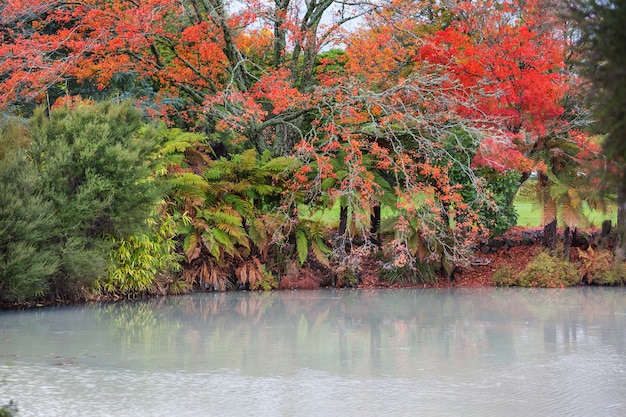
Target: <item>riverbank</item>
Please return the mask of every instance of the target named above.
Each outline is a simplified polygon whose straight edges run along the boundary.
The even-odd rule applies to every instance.
[[[362,275],[362,282],[356,287],[363,288],[431,287],[440,288],[462,287],[466,288],[479,287],[492,287],[496,285],[493,279],[495,273],[504,268],[508,268],[514,271],[521,271],[542,252],[546,250],[543,244],[543,228],[513,227],[502,236],[479,245],[476,252],[476,262],[469,266],[456,268],[452,279],[440,276],[434,284],[422,284],[418,285],[406,284],[391,284],[381,280],[377,271],[381,269],[373,267]],[[570,250],[570,260],[576,264],[580,263],[580,253],[587,251],[590,246],[598,258],[612,249],[610,242],[601,242],[601,230],[594,228],[578,232],[578,237],[576,237]],[[581,271],[581,285],[583,280],[582,278],[584,271]]]
[[[496,239],[491,239],[478,245],[474,264],[456,268],[451,279],[440,275],[433,284],[390,283],[381,278],[382,263],[372,258],[360,272],[358,282],[354,287],[363,289],[408,288],[416,287],[423,288],[461,288],[494,287],[494,273],[503,268],[508,268],[514,271],[521,271],[545,249],[543,245],[543,230],[539,228],[513,227],[502,236]],[[328,281],[328,271],[306,268],[294,275],[283,277],[280,290],[312,290],[333,287],[324,283]],[[570,252],[570,260],[580,268],[580,251],[586,250],[589,245],[596,248],[596,254],[606,254],[610,249],[610,243],[600,242],[600,229],[589,229],[580,233],[578,241],[575,240]],[[72,301],[66,300],[53,300],[30,303],[6,304],[0,305],[0,309],[34,308],[52,305],[77,304],[95,301],[118,301],[120,298],[100,297],[94,300],[85,299]],[[134,298],[147,298],[158,297],[158,295],[139,295]],[[334,286],[347,286],[340,282]]]

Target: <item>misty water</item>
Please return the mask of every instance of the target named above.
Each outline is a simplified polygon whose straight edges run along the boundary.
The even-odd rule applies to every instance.
[[[0,312],[0,405],[16,400],[21,416],[471,416],[626,416],[626,291],[622,289],[578,288],[559,290],[486,289],[335,290],[264,293],[207,293],[142,301]]]

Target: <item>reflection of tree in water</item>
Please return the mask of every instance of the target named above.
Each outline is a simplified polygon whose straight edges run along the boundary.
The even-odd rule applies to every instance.
[[[147,354],[166,351],[174,348],[176,336],[181,327],[179,321],[165,313],[168,309],[168,303],[161,299],[156,299],[151,301],[141,301],[104,305],[96,310],[96,318],[102,323],[108,324],[110,336],[123,350],[135,353],[142,353]]]
[[[602,331],[605,322],[624,330],[623,292],[600,294],[596,291],[496,289],[472,290],[427,290],[371,291],[306,291],[298,292],[201,294],[102,307],[99,317],[109,323],[120,343],[147,353],[157,350],[169,358],[165,362],[171,365],[199,363],[208,368],[231,368],[253,372],[293,372],[298,369],[310,368],[370,375],[386,370],[401,375],[413,369],[441,366],[451,369],[469,364],[495,360],[507,363],[516,360],[520,349],[576,350],[578,338],[588,336],[590,331],[606,340],[619,351],[623,351],[624,331]]]

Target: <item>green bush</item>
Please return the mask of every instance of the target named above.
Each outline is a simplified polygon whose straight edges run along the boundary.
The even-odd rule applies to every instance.
[[[542,287],[549,288],[562,288],[577,285],[580,281],[580,275],[578,269],[574,264],[545,252],[540,252],[536,258],[532,261],[520,272],[515,272],[511,267],[504,267],[498,270],[494,273],[493,280],[494,284],[498,286]]]
[[[95,280],[117,265],[110,253],[120,249],[122,240],[153,233],[147,220],[163,196],[158,181],[153,179],[149,161],[156,148],[156,139],[145,133],[141,114],[129,105],[108,102],[97,104],[80,103],[74,108],[54,108],[48,116],[43,108],[38,110],[28,124],[0,126],[0,143],[5,147],[0,154],[0,302],[27,302],[45,298],[77,298],[89,291]],[[168,248],[147,247],[141,243],[136,244],[146,253],[157,254],[161,262],[168,263],[173,243],[167,241]]]
[[[574,265],[567,261],[551,255],[545,252],[541,252],[538,256],[525,267],[520,273],[518,277],[518,285],[524,287],[538,287],[559,288],[577,285],[580,281],[579,271]]]
[[[51,205],[51,210],[56,220],[56,227],[47,235],[47,240],[55,244],[59,262],[57,270],[50,276],[51,296],[73,299],[92,286],[94,280],[106,273],[110,264],[109,253],[116,247],[110,236],[118,239],[147,230],[146,220],[160,196],[155,182],[148,180],[151,173],[147,160],[155,147],[154,141],[140,133],[143,125],[142,115],[128,104],[105,103],[96,104],[79,104],[74,108],[65,107],[53,109],[48,116],[43,109],[39,109],[30,121],[30,133],[32,140],[29,149],[30,157],[38,168],[43,186],[43,196]]]
[[[608,268],[596,269],[591,272],[587,277],[587,282],[591,285],[604,285],[609,286],[626,285],[626,265],[622,262],[613,262]]]
[[[515,286],[519,285],[518,281],[518,277],[516,271],[512,268],[508,266],[505,266],[495,271],[492,278],[495,285],[501,287],[506,287]]]
[[[57,270],[59,263],[58,255],[49,239],[57,224],[50,202],[45,200],[42,195],[40,178],[35,167],[25,156],[22,151],[6,154],[6,158],[0,161],[0,302],[25,302],[43,297],[49,290],[48,277]]]
[[[147,222],[151,229],[147,232],[118,239],[110,237],[115,247],[109,254],[111,262],[106,275],[95,282],[95,290],[102,293],[126,296],[132,295],[151,294],[177,293],[181,290],[176,285],[175,273],[181,269],[182,256],[176,252],[175,227],[173,217],[157,213]]]
[[[518,172],[512,170],[501,172],[489,167],[481,166],[474,167],[471,172],[475,178],[471,177],[462,164],[456,163],[450,167],[449,172],[451,183],[463,185],[460,192],[465,202],[471,205],[473,210],[477,212],[481,221],[490,232],[495,236],[501,235],[512,226],[516,224],[518,215],[513,204],[514,199],[520,186],[521,176]],[[447,152],[457,160],[473,159],[478,151],[478,141],[466,132],[458,132],[444,144]],[[479,194],[475,180],[482,184]],[[485,197],[492,201],[484,201]]]
[[[18,415],[18,409],[16,403],[10,400],[9,404],[0,407],[0,417],[13,417]]]

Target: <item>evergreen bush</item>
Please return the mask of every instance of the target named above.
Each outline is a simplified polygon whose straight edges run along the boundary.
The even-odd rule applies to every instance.
[[[149,158],[155,151],[155,137],[144,134],[142,114],[127,104],[104,103],[94,104],[80,102],[70,106],[54,108],[47,114],[45,108],[38,109],[24,129],[3,129],[0,142],[8,145],[9,150],[3,150],[0,162],[0,302],[25,302],[45,298],[76,298],[88,292],[97,278],[105,276],[114,264],[111,253],[120,248],[120,241],[134,235],[152,235],[147,220],[163,196],[156,180],[152,179]]]
[[[27,159],[21,150],[11,153],[5,154],[5,158],[0,160],[0,302],[23,302],[43,297],[49,290],[48,277],[56,272],[59,265],[59,259],[49,238],[57,226],[57,220],[53,213],[52,204],[42,196],[41,181],[34,165]]]

